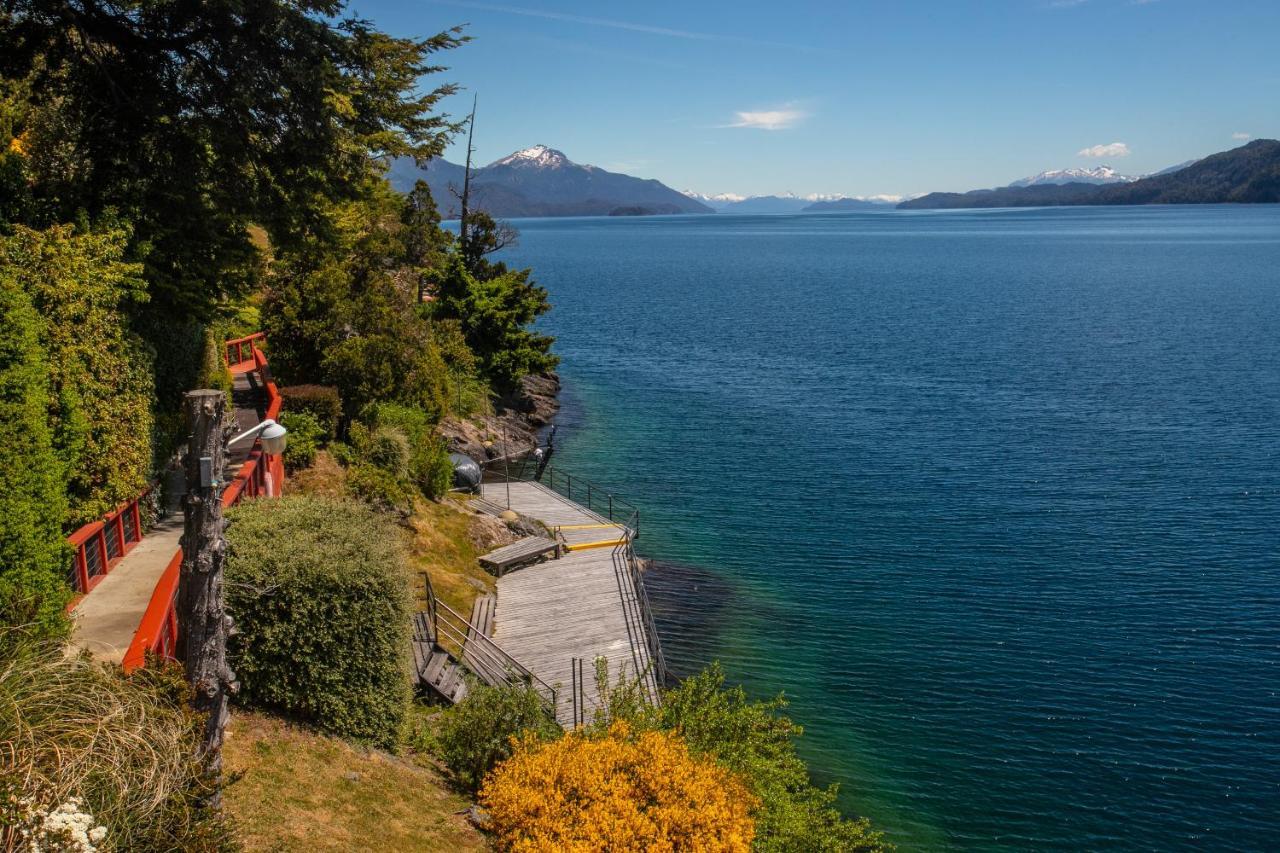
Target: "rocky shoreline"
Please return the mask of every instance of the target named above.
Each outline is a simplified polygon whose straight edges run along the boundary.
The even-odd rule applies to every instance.
[[[494,401],[494,414],[474,416],[466,419],[449,416],[442,421],[439,430],[451,452],[462,453],[480,462],[506,456],[518,456],[532,451],[538,444],[539,431],[550,424],[560,407],[558,396],[562,384],[556,373],[523,377],[515,389]]]

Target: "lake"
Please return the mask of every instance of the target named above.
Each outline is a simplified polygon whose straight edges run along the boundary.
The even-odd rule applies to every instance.
[[[790,714],[807,729],[800,748],[822,782],[839,781],[844,808],[869,817],[905,850],[1263,850],[1280,848],[1280,206],[1216,206],[526,220],[507,261],[532,267],[556,307],[542,324],[557,337],[565,393],[556,463],[635,501],[644,511],[639,552],[656,560],[649,582],[669,663],[682,674],[715,660],[759,697],[786,691]]]

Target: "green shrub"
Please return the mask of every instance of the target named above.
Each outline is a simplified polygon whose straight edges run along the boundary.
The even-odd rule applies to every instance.
[[[45,632],[59,633],[66,628],[62,610],[70,594],[64,577],[70,555],[59,527],[65,511],[61,464],[55,456],[48,424],[49,398],[46,362],[37,335],[39,320],[26,295],[14,282],[0,272],[0,619],[6,626],[37,622]]]
[[[323,431],[320,439],[322,446],[335,439],[342,414],[342,403],[337,389],[330,386],[307,384],[287,386],[280,389],[283,411],[308,414],[315,418]]]
[[[97,849],[123,851],[226,851],[237,849],[222,815],[200,804],[213,790],[213,781],[202,764],[194,759],[205,721],[187,710],[187,690],[180,666],[147,669],[125,678],[84,657],[67,658],[61,644],[0,643],[0,738],[4,744],[4,770],[0,774],[0,849],[30,849],[13,838],[25,811],[19,798],[32,797],[35,808],[47,813],[78,797],[81,811],[107,830]],[[71,850],[80,848],[57,845],[43,849]]]
[[[435,499],[446,493],[452,484],[453,471],[445,442],[435,431],[434,424],[425,411],[416,408],[390,403],[380,403],[366,409],[363,418],[377,430],[394,429],[404,435],[408,442],[407,476],[425,496]]]
[[[348,468],[355,464],[357,460],[354,449],[348,444],[341,442],[335,442],[329,445],[328,450],[330,454],[337,463],[345,468]]]
[[[430,740],[429,749],[446,764],[459,787],[473,793],[478,790],[486,775],[498,764],[512,755],[512,738],[530,731],[542,740],[552,740],[564,733],[547,714],[537,693],[531,689],[516,687],[495,688],[473,683],[462,702],[445,710],[439,715],[437,728]]]
[[[248,502],[229,511],[226,599],[240,633],[233,641],[229,656],[242,684],[241,701],[285,711],[335,734],[393,747],[400,737],[410,695],[409,639],[412,610],[411,579],[402,533],[382,517],[357,502],[305,496]]]
[[[402,431],[393,427],[379,427],[371,432],[358,448],[364,461],[391,474],[398,479],[405,479],[409,472],[410,447],[408,439]]]
[[[347,470],[346,486],[349,495],[367,504],[379,512],[396,514],[406,518],[411,514],[413,497],[407,482],[384,469],[367,463],[358,462]]]
[[[280,417],[280,421],[287,431],[287,441],[283,457],[286,468],[291,472],[310,467],[314,462],[323,428],[310,413],[303,412],[283,412]]]
[[[794,740],[803,730],[779,712],[786,704],[781,698],[768,702],[751,702],[741,687],[725,688],[723,672],[717,663],[665,694],[661,707],[643,713],[640,725],[679,732],[693,753],[711,756],[724,767],[740,775],[763,804],[757,814],[755,850],[776,853],[796,851],[876,851],[893,849],[865,819],[845,819],[836,807],[836,786],[821,790],[811,783],[806,765],[796,753]]]

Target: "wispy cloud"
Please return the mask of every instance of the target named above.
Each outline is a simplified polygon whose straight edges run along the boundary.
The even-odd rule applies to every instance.
[[[1051,0],[1048,4],[1049,8],[1061,9],[1062,8],[1070,8],[1082,5],[1088,1],[1086,0]]]
[[[1252,135],[1250,133],[1240,132],[1234,132],[1231,136],[1232,139],[1237,140],[1246,140],[1250,139]]]
[[[811,46],[756,39],[725,34],[707,33],[657,26],[636,22],[567,13],[524,7],[463,0],[433,0],[436,4],[480,11],[496,12],[528,17],[613,29],[688,40],[725,42],[748,45],[789,48],[802,51],[824,53],[829,51]]]
[[[1096,158],[1111,158],[1128,156],[1131,152],[1127,144],[1120,142],[1114,142],[1107,144],[1100,144],[1085,148],[1078,152],[1078,156]]]
[[[788,107],[772,110],[744,111],[735,112],[735,121],[721,126],[731,128],[752,128],[773,131],[791,128],[810,115],[806,111],[795,108]]]

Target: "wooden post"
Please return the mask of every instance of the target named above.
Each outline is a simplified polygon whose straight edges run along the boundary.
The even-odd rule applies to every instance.
[[[183,501],[185,524],[181,542],[183,553],[177,597],[178,646],[193,693],[192,704],[196,712],[208,715],[200,755],[215,778],[220,777],[222,736],[228,719],[228,698],[238,687],[226,661],[226,648],[231,619],[225,612],[223,593],[223,569],[226,551],[221,494],[224,459],[223,426],[225,395],[221,390],[199,390],[186,393],[183,406],[191,432],[185,467],[187,489]],[[209,805],[220,807],[220,790],[212,794]]]

